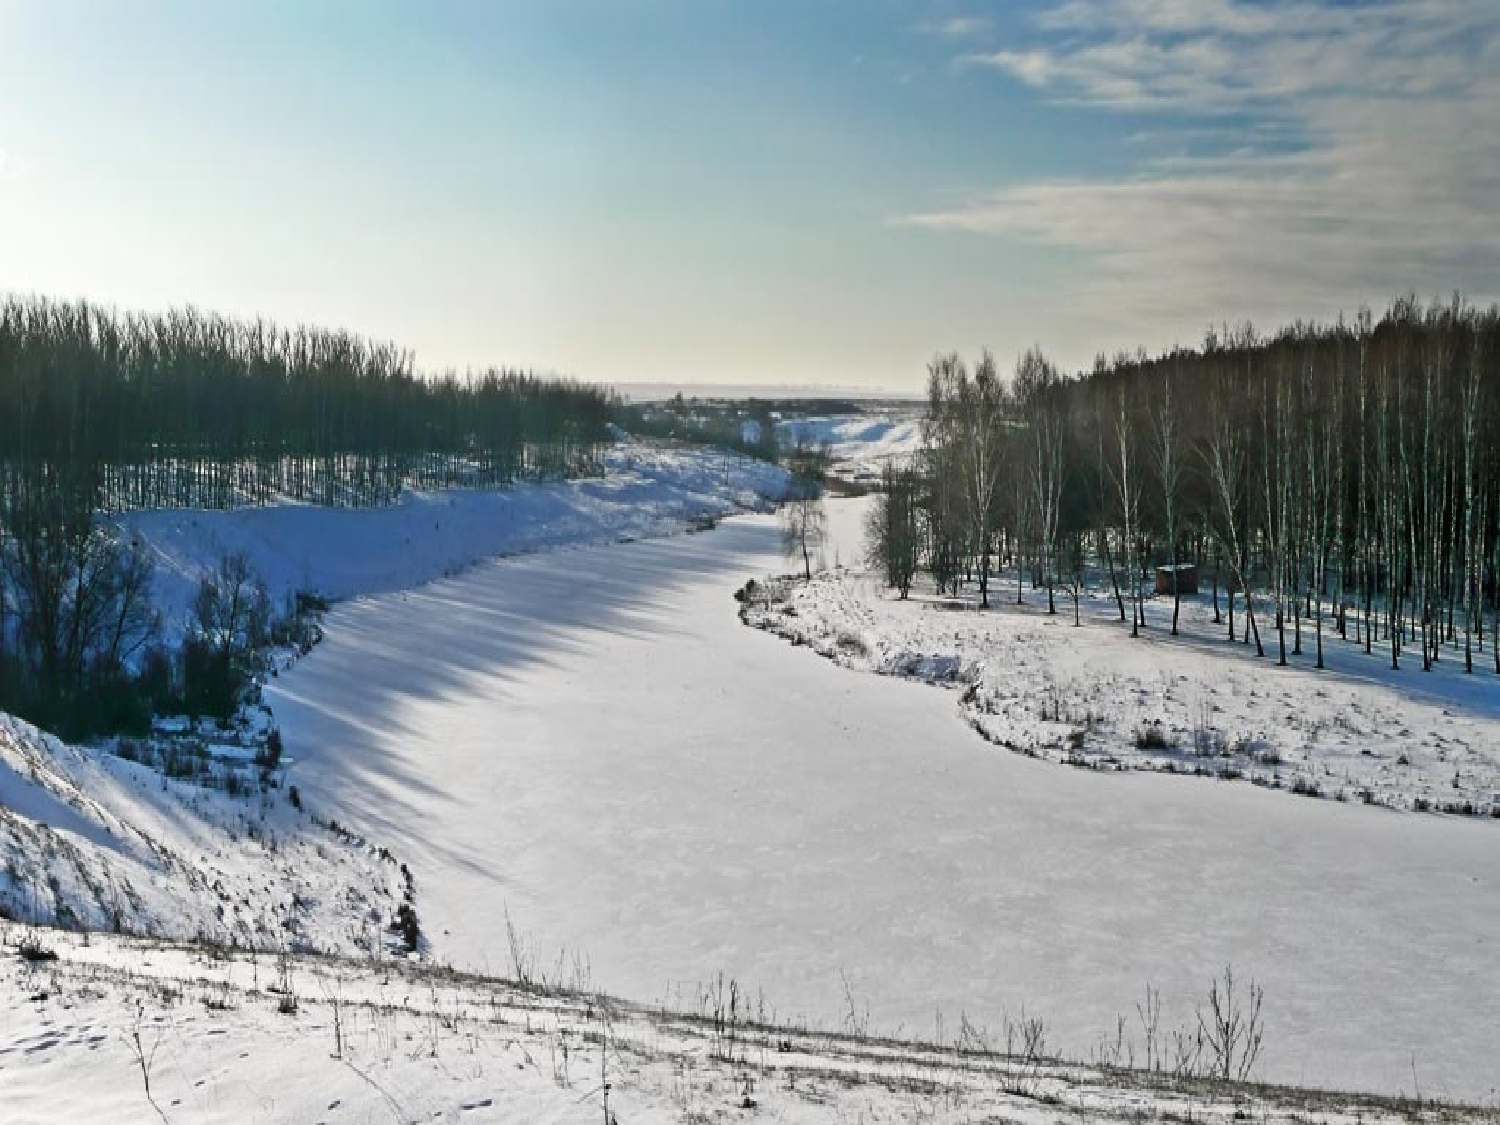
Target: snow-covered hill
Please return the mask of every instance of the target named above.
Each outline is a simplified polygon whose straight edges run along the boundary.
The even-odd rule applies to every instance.
[[[852,479],[869,482],[877,480],[887,463],[904,464],[920,449],[922,438],[919,408],[914,405],[904,410],[883,409],[857,414],[845,414],[786,419],[776,425],[777,442],[784,448],[800,445],[815,447],[826,446],[838,471]]]
[[[0,715],[0,915],[95,930],[132,932],[243,945],[370,951],[388,942],[388,929],[404,889],[397,862],[377,847],[292,806],[282,790],[253,790],[237,795],[166,777],[155,770],[101,751],[68,745],[9,715]]]

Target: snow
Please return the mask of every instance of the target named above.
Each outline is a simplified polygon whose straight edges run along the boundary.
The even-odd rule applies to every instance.
[[[836,1029],[860,1010],[874,1033],[929,1036],[938,1021],[1003,1027],[1024,1012],[1045,1018],[1052,1044],[1075,1059],[1097,1050],[1154,984],[1168,1029],[1189,1024],[1210,980],[1227,964],[1266,987],[1265,1079],[1497,1103],[1500,914],[1492,822],[1297,798],[1265,787],[1138,770],[1074,770],[985,746],[970,723],[1013,742],[1048,729],[1026,706],[1114,707],[1079,752],[1120,758],[1110,742],[1150,715],[1179,733],[1201,712],[1194,685],[1212,684],[1226,731],[1270,709],[1259,739],[1283,738],[1309,701],[1346,719],[1320,726],[1311,766],[1362,769],[1355,744],[1394,729],[1420,744],[1391,794],[1478,771],[1495,744],[1492,696],[1440,672],[1388,681],[1342,650],[1332,678],[1274,669],[1212,639],[1198,616],[1184,640],[1122,638],[1098,603],[1081,631],[1031,610],[979,613],[893,602],[856,574],[791,588],[806,630],[799,647],[740,624],[732,594],[749,579],[783,571],[774,516],[735,517],[702,534],[642,540],[760,504],[786,485],[780,470],[728,457],[621,444],[604,479],[489,493],[412,494],[392,509],[340,512],[301,508],[131,516],[162,564],[159,593],[177,628],[198,578],[226,549],[245,550],[278,599],[305,588],[339,600],[326,619],[327,641],[267,686],[305,813],[276,790],[238,798],[179,782],[0,717],[0,903],[10,912],[277,948],[375,954],[375,967],[296,958],[303,1013],[284,1017],[264,988],[274,962],[51,934],[65,963],[31,971],[0,949],[0,1093],[10,1121],[151,1120],[126,1043],[139,1004],[169,1045],[155,1085],[172,1120],[364,1120],[387,1113],[451,1120],[598,1120],[590,1085],[554,1076],[564,1018],[584,1059],[600,1006],[587,999],[545,1020],[511,991],[465,981],[465,996],[505,1022],[482,1019],[427,971],[391,963],[387,924],[411,870],[430,963],[510,973],[517,954],[650,1006],[697,1010],[708,982],[731,977],[783,1024]],[[799,1040],[796,1074],[752,1067],[763,1120],[1054,1120],[1053,1105],[1004,1096],[974,1065]],[[733,1116],[746,1061],[718,1063],[700,1032],[648,1021],[622,1056],[620,1119],[633,1122]],[[1071,1069],[1034,1090],[1090,1116],[1164,1112],[1222,1121],[1244,1106],[1197,1095],[1185,1105]],[[858,560],[861,503],[830,503],[830,562]],[[327,987],[359,999],[348,1060],[332,1060]]]
[[[293,808],[284,789],[257,787],[239,795],[175,779],[99,748],[69,746],[10,716],[0,713],[0,914],[86,926],[255,945],[370,951],[392,941],[385,928],[406,888],[390,850],[332,822],[315,806]],[[418,584],[495,554],[683,531],[782,494],[787,476],[777,467],[724,454],[622,443],[608,452],[603,478],[517,487],[504,492],[464,490],[407,496],[390,509],[334,510],[292,505],[230,511],[164,511],[124,516],[127,531],[141,537],[159,562],[156,596],[170,633],[184,628],[196,585],[227,551],[243,551],[278,603],[302,590],[333,598]],[[170,717],[156,724],[158,733],[222,766],[245,766],[264,732],[274,720],[253,707],[244,716],[246,731],[188,730],[186,720]]]
[[[857,479],[876,480],[887,463],[900,464],[910,460],[920,448],[922,440],[920,417],[915,408],[894,410],[872,408],[867,412],[849,415],[844,414],[786,419],[776,424],[777,441],[785,448],[801,445],[816,447],[826,445],[837,467]]]
[[[1450,649],[1431,672],[1421,672],[1419,658],[1409,655],[1402,670],[1393,672],[1379,644],[1372,655],[1325,624],[1325,670],[1315,670],[1312,623],[1303,623],[1304,653],[1277,667],[1275,635],[1262,623],[1267,657],[1254,659],[1253,647],[1226,641],[1225,626],[1213,622],[1211,593],[1183,597],[1179,637],[1169,636],[1173,599],[1163,596],[1146,601],[1148,628],[1132,639],[1108,588],[1085,591],[1076,629],[1069,595],[1058,590],[1056,616],[1047,614],[1047,592],[1021,584],[1025,605],[1017,606],[1014,573],[997,576],[989,610],[980,612],[977,592],[935,597],[929,581],[919,580],[909,600],[900,600],[867,571],[838,570],[817,575],[810,584],[784,583],[775,602],[756,601],[746,619],[852,668],[968,687],[960,703],[964,718],[991,742],[1023,753],[1088,768],[1178,772],[1235,780],[1342,801],[1500,818],[1500,689],[1488,651],[1481,653],[1474,676],[1463,673],[1462,654]]]
[[[400,502],[390,507],[343,509],[289,503],[227,511],[170,510],[130,513],[120,518],[125,532],[145,539],[157,564],[156,603],[163,608],[169,635],[183,630],[198,583],[229,553],[244,553],[278,608],[299,591],[331,599],[412,588],[487,558],[580,543],[648,537],[676,532],[687,522],[760,507],[785,493],[787,474],[777,466],[732,454],[636,443],[626,439],[606,450],[601,477],[494,489],[455,489],[403,493]]]
[[[146,767],[100,752],[67,745],[6,714],[0,718],[0,913],[87,927],[273,947],[282,944],[348,951],[377,949],[402,888],[393,865],[379,856],[373,846],[317,824],[273,793],[231,797],[223,792],[169,779]]]
[[[694,991],[723,972],[771,998],[781,1016],[833,1023],[853,990],[881,1032],[932,1026],[936,1011],[998,1025],[1021,1009],[1042,1015],[1064,1051],[1087,1053],[1154,983],[1171,1024],[1181,1024],[1224,964],[1266,986],[1268,1037],[1260,1075],[1275,1080],[1397,1092],[1416,1070],[1425,1095],[1492,1098],[1500,1049],[1495,938],[1500,926],[1492,824],[1290,797],[1253,786],[1143,773],[1070,770],[985,747],[959,713],[956,694],[896,678],[858,675],[738,622],[732,594],[747,577],[782,571],[775,518],[747,516],[704,535],[498,560],[409,593],[349,600],[327,618],[328,640],[269,691],[304,793],[371,838],[400,840],[435,959],[478,970],[504,970],[511,923],[542,960],[584,952],[607,990],[647,1002]],[[835,501],[830,522],[845,537],[857,530],[860,507]],[[845,538],[828,553],[857,558],[858,544]]]
[[[1040,1125],[1063,1119],[1120,1124],[1148,1120],[1379,1125],[1410,1120],[1410,1105],[1135,1077],[1088,1067],[989,1055],[968,1035],[965,1048],[865,1041],[804,1030],[746,1027],[746,1011],[717,1030],[704,1009],[665,1014],[587,993],[531,989],[404,964],[261,957],[108,938],[45,935],[58,960],[28,967],[14,953],[24,934],[10,933],[0,945],[0,1093],[7,1125],[169,1121],[183,1125],[386,1121],[595,1123],[603,1119],[606,1081],[609,1115],[628,1125],[718,1121],[810,1123],[931,1121],[938,1125],[993,1121]],[[1441,1110],[1442,1120],[1458,1125],[1484,1120],[1486,1110]]]

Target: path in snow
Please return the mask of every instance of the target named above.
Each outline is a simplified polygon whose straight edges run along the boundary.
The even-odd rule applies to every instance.
[[[1063,1049],[1087,1054],[1153,982],[1161,988],[1166,1027],[1185,1023],[1210,977],[1227,963],[1265,983],[1267,1030],[1261,1077],[1412,1093],[1414,1070],[1423,1095],[1494,1099],[1500,1065],[1500,908],[1494,826],[1287,798],[1247,786],[1138,774],[1094,775],[991,750],[966,728],[948,692],[849,671],[738,622],[731,594],[749,575],[781,569],[775,519],[751,516],[710,533],[501,560],[413,592],[352,601],[333,610],[323,646],[268,691],[296,762],[292,778],[314,804],[392,846],[414,869],[421,918],[440,959],[501,972],[509,968],[505,910],[547,959],[562,947],[587,951],[600,986],[650,1002],[724,972],[763,990],[780,1015],[837,1025],[845,1008],[843,973],[877,1030],[931,1033],[936,1011],[998,1028],[1005,1012],[1042,1013]],[[857,521],[847,506],[835,522],[848,533]]]

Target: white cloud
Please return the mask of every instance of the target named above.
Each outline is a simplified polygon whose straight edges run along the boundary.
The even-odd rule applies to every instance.
[[[1361,6],[1237,2],[1233,0],[1070,0],[1044,10],[1034,21],[1035,34],[965,61],[994,67],[1054,101],[1158,119],[1133,137],[1144,155],[1126,177],[1025,182],[910,218],[915,224],[939,230],[1011,235],[1086,253],[1093,271],[1071,296],[1103,319],[1185,323],[1253,313],[1305,316],[1404,291],[1439,292],[1458,286],[1485,300],[1500,294],[1500,225],[1494,220],[1500,185],[1500,7],[1457,0],[1383,1]]]

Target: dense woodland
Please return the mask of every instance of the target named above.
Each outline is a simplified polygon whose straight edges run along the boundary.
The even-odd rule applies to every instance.
[[[344,506],[390,504],[405,487],[482,486],[592,472],[616,403],[600,389],[509,371],[430,377],[416,372],[410,353],[344,333],[234,320],[189,309],[157,316],[123,315],[85,303],[9,298],[0,303],[0,706],[74,733],[141,722],[152,696],[208,700],[217,711],[233,702],[229,674],[241,661],[218,619],[214,599],[247,596],[254,576],[205,584],[202,627],[185,654],[155,653],[150,560],[140,545],[121,541],[100,522],[100,513],[171,507],[217,508],[288,500]]]
[[[87,304],[10,298],[0,306],[0,487],[7,498],[44,477],[97,491],[98,506],[106,510],[173,507],[224,507],[286,498],[329,505],[388,504],[404,486],[486,485],[587,471],[611,416],[612,402],[600,389],[496,369],[470,376],[422,376],[408,352],[349,334],[310,328],[283,329],[267,321],[242,322],[189,309],[157,316],[122,315]]]
[[[1452,659],[1474,672],[1490,661],[1500,674],[1500,360],[1500,311],[1475,309],[1456,297],[1445,303],[1398,299],[1377,321],[1369,312],[1331,324],[1297,324],[1266,338],[1247,326],[1209,332],[1202,346],[1153,357],[1141,353],[1098,358],[1091,373],[1066,378],[1036,349],[1024,355],[1007,381],[987,353],[971,370],[956,355],[939,356],[930,364],[925,453],[911,469],[891,470],[870,527],[872,558],[904,596],[919,566],[928,569],[940,592],[973,583],[981,601],[1042,591],[1050,611],[1071,594],[1074,614],[1086,572],[1106,587],[1134,634],[1146,626],[1144,603],[1153,568],[1195,563],[1213,584],[1214,614],[1228,636],[1285,661],[1304,654],[1321,668],[1329,630],[1400,666]],[[997,589],[999,569],[1014,568],[1015,588]],[[1177,631],[1181,595],[1175,593],[1171,629]]]

